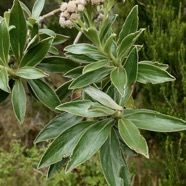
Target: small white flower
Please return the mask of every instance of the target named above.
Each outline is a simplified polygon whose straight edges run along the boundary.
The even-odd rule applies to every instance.
[[[72,13],[70,17],[70,19],[75,20],[77,20],[79,18],[79,14],[75,13]]]
[[[85,11],[84,10],[85,8],[83,4],[78,4],[78,7],[77,8],[79,12]]]
[[[79,4],[85,5],[86,4],[86,0],[76,0],[76,3]]]
[[[76,12],[77,10],[76,2],[75,1],[71,1],[68,3],[67,10],[70,12]]]
[[[61,16],[60,15],[59,24],[62,26],[60,27],[65,27],[66,23],[65,18]]]
[[[61,4],[60,9],[62,12],[66,10],[68,5],[65,1],[63,4],[62,2],[62,6]]]
[[[71,20],[67,20],[65,23],[65,26],[69,28],[72,28],[74,24],[73,23]]]
[[[71,17],[70,16],[69,12],[67,11],[63,12],[59,15],[66,18],[67,18]]]
[[[103,0],[91,0],[92,5],[99,5],[102,1]]]

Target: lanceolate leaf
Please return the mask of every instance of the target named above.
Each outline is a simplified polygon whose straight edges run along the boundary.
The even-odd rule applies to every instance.
[[[142,154],[143,155],[147,158],[149,158],[148,149],[148,148],[147,144],[145,140],[136,126],[130,121],[126,119],[120,119],[118,122],[118,124],[119,132],[123,140],[129,147],[130,148],[138,153]]]
[[[33,7],[32,12],[32,17],[36,19],[38,19],[43,9],[45,2],[45,0],[36,0],[36,1]]]
[[[124,117],[128,120],[129,120],[139,128],[141,129],[153,131],[162,132],[173,132],[177,131],[186,130],[186,122],[182,120],[171,116],[165,115],[155,111],[143,109],[135,110],[130,109],[126,109],[124,113]]]
[[[48,76],[48,74],[47,74],[41,70],[36,68],[30,67],[25,67],[18,69],[17,74],[17,76],[18,76],[25,79],[37,79],[42,78]]]
[[[139,64],[144,64],[156,66],[162,69],[163,70],[167,70],[169,66],[169,65],[161,63],[149,61],[140,61]]]
[[[89,122],[85,122],[79,123],[72,127],[66,130],[57,137],[49,147],[46,151],[41,160],[39,166],[39,168],[46,167],[53,164],[58,162],[62,160],[62,158],[71,156],[74,149],[77,144],[82,136],[88,129],[90,127],[95,123],[91,121],[87,121]]]
[[[122,29],[120,33],[119,34],[119,41],[118,41],[119,43],[128,35],[137,31],[138,27],[138,7],[137,5],[133,7],[133,8],[127,17],[122,27]]]
[[[14,111],[15,114],[20,123],[23,123],[24,121],[25,114],[26,110],[26,94],[22,83],[20,79],[19,79],[17,80],[16,81],[14,87],[12,91],[12,103]]]
[[[117,67],[113,69],[110,76],[111,78],[111,80],[113,84],[120,94],[123,95],[124,93],[124,91],[126,87],[128,79],[126,70],[122,67]]]
[[[97,70],[90,72],[87,73],[80,76],[74,80],[71,84],[69,88],[74,89],[82,88],[91,84],[94,83],[102,81],[103,79],[104,78],[110,73],[111,69],[112,68],[106,67],[102,67],[104,68],[101,68]]]
[[[146,83],[150,83],[154,84],[167,82],[169,81],[173,81],[176,79],[166,71],[161,68],[163,67],[157,67],[159,66],[145,63],[139,63],[138,68],[138,75],[137,80],[138,82],[146,84]]]
[[[70,70],[64,74],[65,77],[73,79],[76,78],[81,75],[84,67],[82,66],[78,66],[80,67],[75,68],[71,70]]]
[[[13,6],[11,10],[9,24],[10,26],[13,25],[16,27],[10,31],[10,40],[12,48],[13,51],[16,58],[19,59],[20,59],[23,53],[26,42],[27,34],[27,27],[25,18],[23,12],[22,8],[19,1],[18,0],[14,0],[14,2]]]
[[[122,110],[123,108],[116,103],[112,98],[105,93],[95,88],[90,86],[90,87],[85,88],[84,91],[91,97],[95,100],[99,102],[107,107],[117,110]]]
[[[32,90],[37,98],[45,105],[49,108],[53,110],[55,110],[55,107],[59,105],[60,103],[59,99],[55,93],[47,84],[42,81],[38,79],[39,80],[28,80],[28,82]]]
[[[9,35],[7,26],[5,20],[6,19],[2,19],[0,22],[0,65],[7,64],[8,64],[8,58],[10,43]]]
[[[113,124],[113,120],[103,120],[98,122],[93,125],[84,133],[79,141],[76,146],[71,157],[71,159],[68,165],[67,166],[67,172],[69,172],[92,157],[104,143],[107,139],[110,132],[111,128]]]
[[[10,88],[8,83],[9,81],[7,72],[3,67],[0,71],[0,89],[1,89],[6,92],[9,93],[10,93]]]
[[[81,117],[72,115],[68,113],[62,113],[49,122],[41,131],[38,135],[35,140],[35,143],[39,143],[39,142],[56,138],[57,136],[69,128],[70,128],[80,122],[82,119]]]
[[[125,161],[122,161],[123,157],[120,150],[120,143],[118,138],[117,135],[113,129],[109,137],[105,143],[101,148],[100,153],[101,163],[104,174],[104,175],[109,186],[129,186],[130,184],[129,177],[129,173],[126,166]],[[122,167],[125,167],[126,171],[123,171],[125,175],[126,179],[124,180],[121,179],[125,176],[120,177],[120,174]],[[125,181],[125,185],[124,183]]]
[[[48,52],[49,49],[53,41],[53,38],[51,37],[46,39],[45,39],[41,41],[36,45],[28,50],[28,52],[26,52],[26,53],[23,57],[21,61],[20,67],[21,65],[21,67],[26,66],[34,66],[40,63]]]

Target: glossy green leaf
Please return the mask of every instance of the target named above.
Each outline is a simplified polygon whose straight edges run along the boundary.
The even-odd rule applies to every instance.
[[[81,75],[84,67],[82,66],[80,66],[75,68],[71,70],[70,70],[64,74],[64,78],[65,77],[69,78],[74,79]]]
[[[74,115],[85,117],[98,117],[112,115],[114,112],[112,110],[108,109],[107,108],[102,106],[97,103],[92,102],[88,100],[77,100],[75,101],[67,102],[56,107],[57,110],[64,111]],[[106,110],[107,112],[104,111]]]
[[[26,94],[22,83],[20,79],[16,80],[16,81],[12,91],[12,103],[14,112],[19,122],[22,123],[24,122],[24,120],[26,109]]]
[[[77,67],[78,65],[78,64],[66,58],[61,57],[57,56],[53,56],[45,58],[44,58],[38,66],[43,69],[51,72],[66,72]]]
[[[37,68],[29,67],[25,66],[27,67],[23,67],[19,69],[18,68],[17,74],[16,72],[17,76],[18,76],[25,79],[37,79],[42,78],[48,76],[48,74],[47,74],[41,70]]]
[[[111,128],[113,124],[113,120],[110,120],[106,119],[108,120],[103,120],[98,122],[93,125],[84,133],[79,141],[76,146],[70,159],[70,161],[67,166],[66,171],[69,172],[92,157],[104,143],[107,139],[109,135]]]
[[[0,89],[8,93],[10,93],[10,89],[9,84],[8,74],[6,70],[3,68],[0,70]]]
[[[47,84],[42,81],[38,79],[36,80],[28,80],[28,82],[33,92],[38,99],[46,106],[52,110],[55,110],[55,107],[59,105],[60,103],[60,101],[56,94]]]
[[[71,156],[75,147],[79,141],[82,136],[88,129],[90,127],[95,123],[91,121],[86,121],[88,122],[83,122],[79,123],[72,127],[66,130],[57,137],[52,143],[46,151],[41,160],[38,167],[40,168],[49,166],[62,160],[62,158]]]
[[[129,183],[129,175],[128,171],[125,171],[126,176],[124,177],[128,177],[125,181],[126,184],[124,184],[124,180],[120,177],[120,173],[121,169],[123,166],[127,169],[127,166],[126,166],[124,161],[122,161],[123,157],[120,150],[120,143],[117,135],[113,129],[109,137],[103,146],[101,147],[100,154],[101,163],[104,175],[109,186],[127,186],[131,185]],[[128,185],[127,183],[128,181]]]
[[[10,45],[10,40],[8,30],[8,28],[6,24],[5,19],[2,19],[0,22],[0,65],[3,65],[8,64],[8,57]]]
[[[91,72],[89,72],[80,76],[74,80],[71,84],[69,88],[72,89],[76,89],[85,87],[93,83],[99,82],[101,81],[110,73],[111,69],[112,68],[107,67],[103,67],[99,69]]]
[[[138,7],[137,5],[133,7],[126,19],[119,34],[119,38],[118,41],[119,43],[127,36],[132,33],[136,32],[138,28],[138,20],[139,22],[138,13]]]
[[[91,97],[95,100],[107,107],[111,108],[112,109],[119,110],[123,110],[123,108],[116,103],[110,96],[100,90],[95,88],[91,86],[84,89],[84,91]]]
[[[34,142],[37,143],[41,142],[42,141],[53,139],[57,137],[60,134],[66,130],[72,127],[81,121],[82,119],[81,117],[72,115],[68,113],[63,113],[57,116],[46,125],[40,132],[36,138]]]
[[[155,111],[143,109],[135,110],[130,109],[126,109],[124,113],[124,117],[128,120],[129,120],[139,128],[141,129],[153,131],[162,132],[172,132],[186,130],[186,122],[182,120],[171,116],[165,115]]]
[[[29,49],[28,52],[26,52],[21,61],[20,67],[21,65],[21,67],[26,66],[34,66],[40,63],[46,55],[47,54],[50,47],[53,41],[53,38],[51,37],[46,39],[45,39],[41,41],[36,45]]]
[[[24,16],[22,8],[19,1],[18,0],[14,0],[14,2],[13,6],[11,10],[10,16],[9,25],[13,25],[16,27],[10,31],[10,41],[12,49],[14,54],[17,59],[20,59],[23,53],[25,47],[27,36],[27,27],[26,20]]]
[[[83,74],[87,73],[88,72],[94,71],[103,67],[107,65],[108,65],[109,61],[107,60],[102,60],[97,62],[91,63],[85,66],[83,70]]]
[[[115,67],[112,71],[110,75],[111,81],[112,83],[121,95],[125,94],[124,93],[124,91],[126,87],[128,79],[126,70],[122,67]]]
[[[54,175],[55,177],[55,173],[56,175],[67,162],[68,162],[69,158],[63,158],[62,160],[54,164],[50,165],[50,166],[47,173],[47,178],[49,179],[53,177]]]
[[[136,41],[143,32],[146,29],[140,29],[140,30],[134,33],[132,33],[125,37],[122,41],[118,48],[118,54],[119,58],[125,58],[128,54],[131,49],[135,43]]]
[[[138,153],[143,155],[147,158],[149,158],[148,147],[145,139],[144,138],[140,133],[140,132],[136,126],[129,120],[125,119],[120,119],[118,122],[118,126],[119,132],[123,140],[127,145],[130,148]]]
[[[163,67],[159,67],[155,65],[144,63],[139,63],[138,68],[138,75],[137,80],[138,82],[146,84],[146,83],[150,83],[155,84],[162,83],[170,81],[174,81],[176,79],[166,71],[161,68]]]
[[[38,19],[43,9],[45,4],[45,0],[36,0],[33,7],[32,12],[32,17],[36,19]]]

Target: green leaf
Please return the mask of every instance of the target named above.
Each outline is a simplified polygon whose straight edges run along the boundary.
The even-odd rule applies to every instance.
[[[92,157],[104,143],[107,139],[110,132],[111,128],[113,124],[113,120],[110,120],[106,119],[108,120],[103,120],[98,122],[93,125],[84,133],[79,141],[76,146],[71,157],[66,169],[66,172],[70,172],[70,171],[86,161]]]
[[[113,56],[112,52],[112,48],[114,41],[114,39],[116,35],[115,33],[111,34],[110,36],[106,41],[104,45],[104,50],[109,56]]]
[[[82,119],[81,117],[72,115],[68,113],[62,113],[49,122],[40,132],[36,138],[34,142],[37,143],[48,140],[56,138],[57,136],[66,130],[72,127],[81,121]]]
[[[60,34],[56,34],[53,44],[53,45],[57,45],[62,44],[68,40],[69,38],[69,36],[62,35]]]
[[[132,33],[136,32],[138,28],[138,20],[139,22],[138,13],[138,7],[137,5],[133,7],[126,19],[119,34],[119,38],[118,41],[119,43],[127,36]]]
[[[61,57],[57,56],[53,56],[45,58],[44,58],[38,66],[43,69],[51,72],[65,72],[75,68],[78,67],[78,64],[66,58]]]
[[[20,67],[27,66],[35,66],[41,62],[48,52],[49,49],[53,41],[53,38],[51,37],[46,39],[45,39],[41,41],[36,45],[29,49],[28,52],[26,52],[21,61]]]
[[[0,65],[4,65],[6,64],[7,66],[8,62],[8,58],[10,45],[10,40],[8,30],[8,28],[6,24],[5,19],[2,19],[0,22]]]
[[[157,67],[159,66],[145,63],[139,63],[138,68],[138,75],[137,80],[138,82],[146,84],[146,83],[150,83],[155,84],[162,83],[170,81],[174,81],[176,79],[166,71],[161,68],[163,67]]]
[[[45,0],[36,0],[33,7],[32,12],[32,17],[36,19],[38,19],[43,9],[45,4]]]
[[[68,162],[69,158],[63,158],[62,160],[54,164],[50,165],[50,166],[47,173],[47,178],[49,179],[53,177],[54,175],[55,177],[55,173],[56,175],[67,162]]]
[[[24,122],[24,120],[26,109],[26,94],[22,83],[20,79],[16,80],[16,81],[12,91],[12,103],[14,112],[19,122],[22,123]]]
[[[72,127],[66,130],[57,137],[52,143],[46,151],[41,159],[41,160],[38,167],[41,168],[46,167],[53,164],[58,162],[62,160],[62,158],[71,156],[74,149],[78,142],[82,136],[94,123],[95,122],[89,121],[85,122],[83,122],[79,123]]]
[[[0,71],[0,89],[1,89],[6,92],[9,93],[10,93],[10,88],[8,82],[9,84],[8,74],[5,68],[2,68]]]
[[[116,103],[110,96],[100,90],[97,89],[91,86],[84,89],[84,91],[91,97],[95,100],[107,107],[111,108],[112,109],[119,110],[123,110],[123,108]]]
[[[22,2],[20,0],[20,4],[22,8],[29,18],[30,16],[31,18],[31,13],[27,6]]]
[[[71,89],[75,89],[82,88],[91,84],[94,83],[102,81],[110,72],[111,70],[111,68],[107,67],[103,67],[99,69],[91,72],[89,72],[78,77],[72,82],[69,88]]]
[[[27,27],[26,20],[24,16],[22,8],[19,1],[18,0],[14,0],[14,2],[13,6],[11,10],[9,24],[10,26],[13,25],[15,26],[15,29],[12,29],[10,32],[10,41],[13,52],[15,56],[18,60],[20,59],[23,53],[25,47],[27,36]]]
[[[146,141],[140,133],[140,132],[136,126],[130,121],[126,119],[120,119],[118,122],[118,126],[119,132],[123,140],[127,145],[130,148],[138,153],[142,154],[143,155],[147,158],[149,158],[148,149],[148,147]]]
[[[125,37],[122,41],[118,48],[118,54],[119,58],[125,58],[128,54],[131,49],[135,43],[136,41],[145,29],[140,29],[140,30],[134,33],[132,33]]]
[[[127,168],[125,161],[122,161],[124,158],[121,153],[120,148],[120,143],[117,135],[113,129],[109,137],[103,146],[101,147],[100,154],[101,163],[104,175],[109,186],[123,186],[121,185],[129,186],[130,184],[129,178],[129,174],[128,170],[125,171],[124,173],[128,179],[125,180],[126,184],[123,184],[124,180],[120,177],[120,172],[123,166],[124,167],[127,169]],[[128,185],[127,183],[128,181]]]
[[[126,70],[122,67],[115,67],[112,71],[110,75],[111,80],[113,84],[120,94],[123,95],[124,93],[124,91],[126,87],[128,79]]]
[[[17,76],[18,76],[25,79],[37,79],[42,78],[48,76],[48,74],[47,74],[41,70],[37,68],[29,67],[25,66],[27,67],[23,67],[19,69],[18,68],[17,74],[16,72]]]
[[[114,114],[114,112],[106,107],[104,107],[101,105],[100,105],[97,103],[92,102],[88,100],[77,100],[75,101],[67,102],[56,107],[57,110],[64,111],[74,115],[85,117],[97,117],[106,116]],[[103,111],[106,110],[107,112]]]
[[[52,54],[53,55],[59,55],[59,52],[57,48],[53,46],[51,46],[48,51],[48,53]]]
[[[88,72],[94,71],[103,67],[107,65],[108,65],[109,61],[107,60],[102,60],[97,62],[91,63],[85,66],[83,70],[83,74],[87,73]]]
[[[60,100],[59,99],[55,93],[47,84],[42,81],[38,79],[36,80],[28,80],[28,82],[32,90],[37,98],[46,106],[52,110],[56,111],[55,110],[55,107],[59,105],[60,104]]]
[[[39,29],[39,33],[42,33],[55,38],[56,36],[56,34],[53,30],[45,28],[43,29]]]
[[[153,131],[162,132],[172,132],[186,130],[186,122],[182,120],[171,116],[165,115],[155,111],[143,109],[135,110],[130,109],[126,109],[124,113],[124,117],[128,120],[129,120],[139,128],[141,129]]]
[[[162,69],[163,70],[167,70],[169,66],[169,65],[156,62],[148,61],[140,61],[139,64],[148,64],[146,65],[150,64],[148,65],[153,65],[158,67]]]
[[[80,66],[75,68],[71,70],[70,70],[64,74],[64,78],[65,77],[73,79],[76,78],[81,75],[84,67],[82,66]]]

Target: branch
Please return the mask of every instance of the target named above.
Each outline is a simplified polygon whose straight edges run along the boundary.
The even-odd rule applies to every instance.
[[[82,33],[83,32],[79,31],[73,43],[73,44],[77,44],[82,34]]]
[[[40,17],[39,22],[42,22],[47,18],[54,15],[59,12],[60,12],[60,8],[56,9]]]

